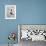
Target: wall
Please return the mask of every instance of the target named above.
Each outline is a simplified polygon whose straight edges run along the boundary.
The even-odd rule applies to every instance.
[[[46,0],[21,0],[17,1],[16,5],[17,3],[17,14],[18,12],[17,17],[17,23],[22,24],[46,24]]]
[[[12,32],[16,32],[16,36],[17,34],[17,21],[15,20],[6,20],[5,17],[5,5],[10,4],[16,4],[16,1],[14,0],[0,0],[0,44],[7,44],[9,42],[8,37],[9,33]],[[18,43],[17,38],[15,42],[17,43],[17,41]]]
[[[46,24],[46,0],[0,0],[0,44],[3,43],[8,43],[8,41],[7,37],[9,33],[9,32],[13,31],[18,32],[17,28],[17,24]],[[5,9],[5,5],[7,4],[16,4],[16,20],[6,20],[4,19],[5,15],[5,11],[4,13]],[[17,44],[17,41],[16,42]]]

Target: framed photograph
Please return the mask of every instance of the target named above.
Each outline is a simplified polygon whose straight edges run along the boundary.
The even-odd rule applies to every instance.
[[[5,5],[5,19],[16,19],[16,5]]]
[[[24,40],[28,40],[35,41],[46,41],[46,25],[44,24],[19,24],[18,27],[18,42],[20,42]]]

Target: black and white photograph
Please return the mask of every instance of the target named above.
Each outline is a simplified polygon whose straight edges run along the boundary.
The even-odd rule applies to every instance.
[[[35,42],[36,46],[39,42],[39,44],[45,42],[46,42],[46,25],[37,25],[31,24],[33,25],[29,24],[19,24],[18,27],[18,40],[20,44],[20,46],[31,46],[33,43],[33,46]]]
[[[5,19],[16,19],[16,5],[5,5]]]

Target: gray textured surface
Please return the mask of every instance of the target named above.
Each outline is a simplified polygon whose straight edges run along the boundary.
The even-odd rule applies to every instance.
[[[26,41],[22,40],[21,39],[20,46],[46,46],[46,42],[44,41],[33,41],[33,42],[30,40]]]
[[[8,44],[0,44],[0,46],[8,46]],[[18,44],[12,45],[10,43],[10,46],[18,46]]]
[[[13,46],[46,46],[46,42],[44,41],[45,42],[41,41],[37,41],[33,42],[30,40],[26,41],[22,40],[21,41],[19,44],[19,45],[16,44]],[[0,44],[0,46],[8,46],[8,44]]]

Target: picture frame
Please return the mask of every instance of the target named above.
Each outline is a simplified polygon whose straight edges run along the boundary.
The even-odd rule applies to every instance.
[[[16,19],[16,5],[5,5],[5,19]]]
[[[19,44],[22,40],[26,40],[37,41],[46,41],[46,24],[18,24],[18,40]],[[28,33],[27,31],[28,29]],[[25,31],[26,31],[26,32],[25,33]],[[25,39],[25,37],[26,37],[26,38]]]

